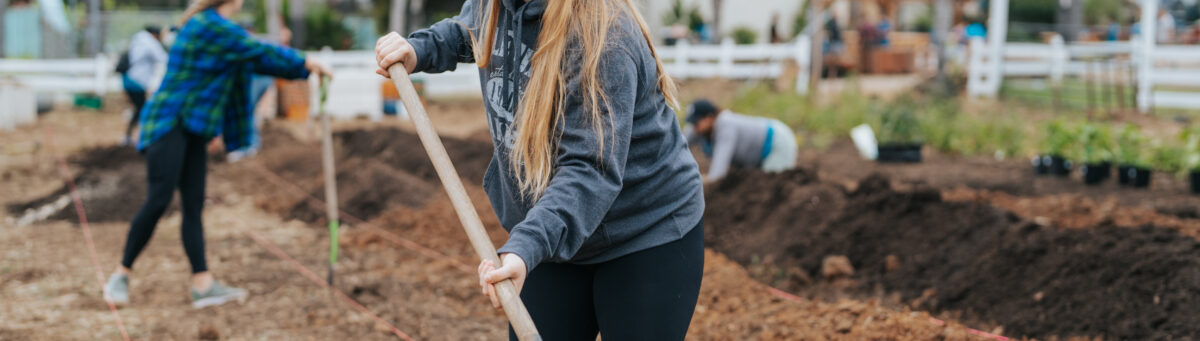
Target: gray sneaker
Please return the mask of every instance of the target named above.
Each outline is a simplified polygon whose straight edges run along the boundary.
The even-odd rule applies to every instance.
[[[103,289],[103,296],[105,300],[118,305],[124,305],[129,303],[129,293],[128,295],[129,280],[128,276],[123,274],[112,274]]]
[[[208,290],[203,293],[198,292],[193,288],[191,292],[193,300],[192,306],[197,309],[227,303],[236,300],[240,302],[244,300],[248,294],[246,290],[227,286],[219,282],[214,281]]]

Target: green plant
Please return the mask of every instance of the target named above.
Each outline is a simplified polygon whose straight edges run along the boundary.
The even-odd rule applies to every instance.
[[[1098,125],[1090,123],[1081,124],[1077,129],[1076,138],[1076,142],[1074,146],[1072,158],[1082,163],[1093,164],[1111,161],[1113,157],[1113,146],[1111,129],[1104,125]]]
[[[1181,175],[1184,169],[1183,163],[1184,157],[1184,148],[1166,141],[1156,140],[1150,144],[1150,149],[1147,154],[1150,154],[1150,163],[1154,169],[1171,174]]]
[[[792,35],[794,37],[799,36],[803,31],[807,25],[809,6],[806,4],[800,7],[801,8],[796,14],[793,20]]]
[[[1104,23],[1104,20],[1113,20],[1119,18],[1123,9],[1123,0],[1086,0],[1084,4],[1085,23],[1089,25],[1099,25]]]
[[[1182,165],[1186,171],[1200,171],[1200,127],[1189,127],[1180,132],[1180,140],[1183,154],[1182,159]]]
[[[746,27],[738,27],[733,30],[732,35],[735,42],[740,45],[752,44],[757,41],[757,32],[750,28]]]
[[[1126,124],[1122,127],[1117,135],[1116,142],[1116,156],[1117,162],[1121,164],[1142,167],[1149,167],[1150,165],[1146,155],[1142,155],[1145,151],[1147,143],[1147,139],[1142,135],[1138,127]]]
[[[932,32],[934,12],[934,6],[929,6],[928,10],[923,13],[914,20],[910,25],[910,30],[917,32],[922,32],[927,33]]]
[[[1071,127],[1064,121],[1060,119],[1056,119],[1047,123],[1043,126],[1043,134],[1041,144],[1041,152],[1048,155],[1065,156],[1075,139],[1075,133]]]
[[[664,26],[671,26],[681,22],[685,20],[686,16],[686,11],[681,0],[675,0],[670,9],[664,14],[663,21]]]
[[[957,101],[933,101],[929,103],[924,103],[920,117],[920,129],[925,144],[933,148],[945,151],[958,151],[959,143],[964,134],[962,129],[968,126],[975,126],[969,122],[974,118],[961,116]]]
[[[341,50],[348,49],[352,42],[352,33],[343,23],[339,15],[331,9],[322,5],[315,5],[309,7],[305,17],[308,35],[305,40],[303,48],[311,50],[321,49],[325,46],[329,46],[336,50]]]
[[[894,100],[881,110],[877,119],[877,132],[878,140],[883,143],[915,143],[920,142],[921,136],[921,125],[915,114],[916,106],[915,100],[911,96],[903,95]]]

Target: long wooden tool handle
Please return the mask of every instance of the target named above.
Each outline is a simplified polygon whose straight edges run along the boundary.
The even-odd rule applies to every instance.
[[[413,123],[420,139],[441,181],[449,196],[475,251],[482,259],[489,260],[498,265],[502,264],[477,213],[464,188],[460,179],[437,133],[434,129],[403,65],[396,63],[388,68],[388,72]],[[542,340],[513,283],[509,279],[495,284],[496,290],[503,308],[518,338],[523,341]]]
[[[339,216],[335,168],[329,115],[325,109],[325,104],[328,86],[328,78],[322,75],[318,79],[320,92],[319,96],[318,113],[321,117],[323,170],[325,183],[325,196],[330,236],[329,269],[327,280],[328,284],[332,285],[334,280],[338,256]]]

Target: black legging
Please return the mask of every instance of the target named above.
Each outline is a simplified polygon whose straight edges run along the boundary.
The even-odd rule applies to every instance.
[[[176,187],[180,192],[182,207],[182,240],[184,248],[194,273],[207,271],[204,253],[203,231],[201,218],[205,193],[206,159],[206,151],[207,139],[185,132],[183,128],[178,126],[167,134],[147,147],[145,156],[147,165],[148,193],[146,201],[132,221],[124,250],[122,265],[131,269],[134,261],[147,244],[152,235],[156,225],[170,203]]]
[[[529,274],[520,295],[544,340],[595,341],[598,332],[604,340],[681,340],[685,338],[699,293],[704,262],[703,227],[701,222],[680,240],[624,256],[604,263],[587,265],[556,263],[542,263]],[[509,340],[518,340],[510,327]]]
[[[139,89],[125,89],[125,93],[133,106],[132,110],[132,114],[128,123],[125,135],[126,137],[130,137],[134,128],[138,125],[141,111],[146,101],[147,93],[145,90]]]

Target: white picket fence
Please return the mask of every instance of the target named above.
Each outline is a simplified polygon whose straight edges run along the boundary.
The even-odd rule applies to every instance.
[[[786,60],[794,60],[800,66],[795,90],[803,94],[806,90],[811,54],[811,40],[806,36],[801,36],[791,43],[779,44],[735,45],[729,40],[720,45],[690,45],[685,42],[678,45],[658,47],[658,54],[664,61],[667,72],[677,79],[715,78],[744,79],[766,79],[777,78],[783,74]],[[115,56],[99,55],[90,59],[20,60],[12,59],[0,59],[0,77],[10,78],[40,93],[87,93],[102,94],[122,91],[120,79],[112,73],[116,62]],[[381,88],[386,81],[374,73],[376,65],[373,51],[309,51],[309,55],[316,56],[332,67],[334,73],[326,108],[334,117],[381,116],[383,104]],[[472,64],[461,64],[455,71],[436,74],[415,74],[412,79],[424,82],[425,95],[433,97],[481,97],[478,69]]]

